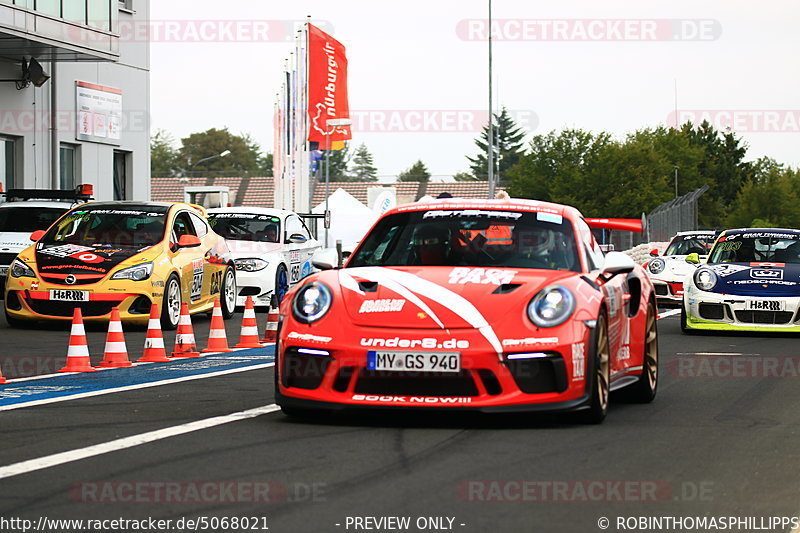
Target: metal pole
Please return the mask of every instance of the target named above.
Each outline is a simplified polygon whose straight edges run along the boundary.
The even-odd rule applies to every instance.
[[[57,62],[52,58],[50,65],[51,70],[50,87],[50,95],[51,99],[50,106],[50,132],[51,178],[51,185],[53,189],[61,189],[60,176],[60,150],[59,137],[57,125],[58,112],[57,71]],[[78,185],[73,183],[73,186]]]
[[[679,168],[680,167],[676,166],[674,167],[675,173],[674,183],[675,189],[675,197],[677,200],[678,196],[678,172]]]
[[[492,0],[488,0],[489,15],[488,22],[488,42],[489,46],[488,57],[489,81],[489,115],[488,138],[487,168],[488,190],[488,195],[490,199],[495,197],[494,168],[494,156],[493,152],[494,136],[493,120],[492,69]]]
[[[329,131],[326,139],[327,145],[326,155],[325,157],[326,161],[325,170],[326,168],[325,179],[325,216],[327,217],[329,210],[329,204],[330,172],[330,163],[331,141],[330,133]],[[328,225],[324,223],[325,229],[325,247],[329,247],[329,230]],[[326,126],[326,132],[328,129]]]

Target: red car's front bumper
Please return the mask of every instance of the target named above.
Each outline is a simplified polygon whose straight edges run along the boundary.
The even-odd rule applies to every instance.
[[[277,352],[276,379],[276,402],[282,406],[338,410],[348,408],[444,408],[450,410],[495,411],[566,411],[580,409],[588,402],[587,377],[592,375],[589,346],[591,329],[578,322],[559,329],[558,336],[555,332],[528,339],[530,343],[507,346],[502,356],[493,351],[477,330],[419,330],[356,328],[349,343],[321,335],[306,326],[281,334]],[[434,338],[437,345],[456,340],[469,342],[469,348],[459,350],[461,357],[461,372],[405,372],[368,370],[367,355],[371,349],[409,351],[395,346],[398,341]],[[389,345],[375,346],[375,340],[384,340]]]

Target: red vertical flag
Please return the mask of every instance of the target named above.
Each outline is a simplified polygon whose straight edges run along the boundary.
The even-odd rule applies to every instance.
[[[347,61],[345,47],[335,39],[320,29],[309,23],[308,28],[308,105],[309,123],[308,142],[320,142],[320,149],[326,149],[332,142],[348,140],[352,138],[350,126],[327,127],[327,120],[350,118],[347,85]]]

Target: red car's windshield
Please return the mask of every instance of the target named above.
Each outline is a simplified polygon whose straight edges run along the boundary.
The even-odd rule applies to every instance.
[[[416,265],[435,266],[462,265],[466,266],[528,268],[581,271],[572,224],[559,214],[467,209],[437,210],[397,213],[383,218],[367,236],[347,267],[370,266],[412,266]]]

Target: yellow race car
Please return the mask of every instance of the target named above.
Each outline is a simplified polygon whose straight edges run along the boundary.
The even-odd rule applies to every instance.
[[[160,304],[162,329],[176,329],[182,302],[187,302],[191,314],[213,310],[215,298],[220,297],[224,318],[230,318],[234,311],[237,293],[234,264],[225,240],[211,230],[201,208],[192,205],[152,202],[94,202],[72,208],[48,229],[35,232],[31,237],[35,244],[22,251],[10,266],[5,291],[5,313],[10,326],[20,326],[26,321],[49,320],[71,320],[75,307],[80,307],[85,321],[108,321],[113,307],[118,307],[123,321],[138,324],[147,324],[152,303]]]

